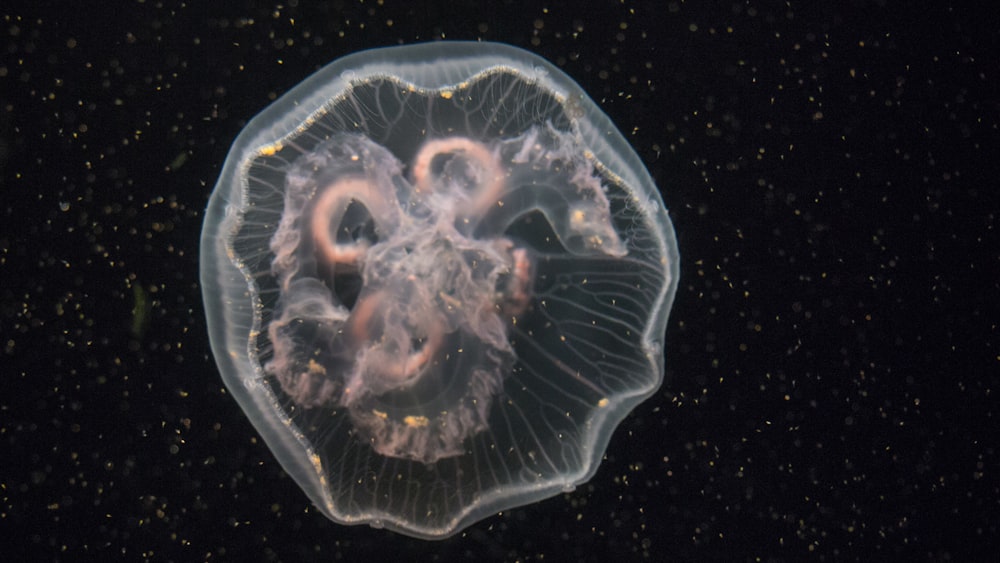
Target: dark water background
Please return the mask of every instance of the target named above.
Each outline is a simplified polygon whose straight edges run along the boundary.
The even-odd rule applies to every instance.
[[[996,560],[1000,494],[996,408],[1000,377],[998,321],[1000,142],[999,18],[987,2],[975,9],[942,1],[899,8],[882,2],[492,2],[298,2],[7,3],[0,12],[0,544],[7,561],[429,561]],[[322,65],[358,49],[444,38],[504,41],[545,56],[577,80],[627,135],[659,184],[679,236],[682,278],[667,333],[667,384],[619,427],[596,477],[572,493],[491,517],[448,541],[428,543],[365,527],[338,527],[319,514],[282,470],[223,387],[210,354],[198,282],[198,240],[204,206],[233,139],[254,114]]]

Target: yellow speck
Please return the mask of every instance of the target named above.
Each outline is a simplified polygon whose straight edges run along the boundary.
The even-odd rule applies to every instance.
[[[427,417],[421,416],[411,416],[406,416],[403,420],[406,425],[412,427],[424,427],[428,425],[429,421]]]
[[[454,96],[454,92],[450,90],[444,90],[440,92],[440,96],[445,99],[450,99]]]
[[[374,415],[382,419],[387,419],[387,413],[373,409],[372,412]]]
[[[311,375],[326,375],[326,368],[314,360],[310,358],[308,366],[308,370]]]
[[[610,401],[606,398],[602,398],[597,403],[599,407],[603,408],[608,406]]]
[[[277,144],[268,145],[260,148],[260,154],[263,156],[272,156],[282,149],[281,143],[275,143]]]

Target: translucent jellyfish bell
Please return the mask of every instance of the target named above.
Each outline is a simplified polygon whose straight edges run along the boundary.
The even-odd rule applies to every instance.
[[[665,324],[677,284],[678,254],[673,229],[657,189],[632,148],[595,103],[564,73],[532,53],[501,44],[443,42],[365,51],[338,60],[307,79],[252,120],[234,144],[209,203],[201,243],[201,278],[212,348],[225,383],[279,461],[321,511],[339,524],[367,523],[425,539],[444,538],[495,512],[550,497],[592,477],[616,425],[663,381]]]

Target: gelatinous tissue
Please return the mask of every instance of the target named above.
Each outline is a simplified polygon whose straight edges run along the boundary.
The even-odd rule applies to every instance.
[[[662,382],[664,328],[678,279],[676,240],[660,194],[634,151],[608,119],[571,79],[547,62],[525,51],[499,44],[444,42],[361,52],[334,62],[285,95],[250,123],[234,145],[209,204],[202,239],[202,282],[213,349],[225,382],[285,469],[323,513],[340,523],[365,523],[428,539],[443,538],[494,513],[568,490],[593,475],[615,426]]]

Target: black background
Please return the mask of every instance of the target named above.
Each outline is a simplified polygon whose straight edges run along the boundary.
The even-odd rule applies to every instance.
[[[955,4],[858,2],[445,2],[288,2],[12,3],[0,9],[0,424],[0,552],[7,561],[371,561],[994,560],[998,547],[997,394],[1000,390],[1000,338],[997,325],[1000,80],[997,15],[988,1],[980,14]],[[494,516],[443,542],[423,542],[372,528],[336,526],[317,512],[279,466],[222,385],[209,350],[198,280],[198,243],[204,207],[233,139],[254,114],[324,64],[362,48],[441,39],[503,40],[546,57],[579,81],[632,142],[659,185],[678,234],[682,276],[667,335],[667,383],[617,429],[598,475],[572,493]]]

